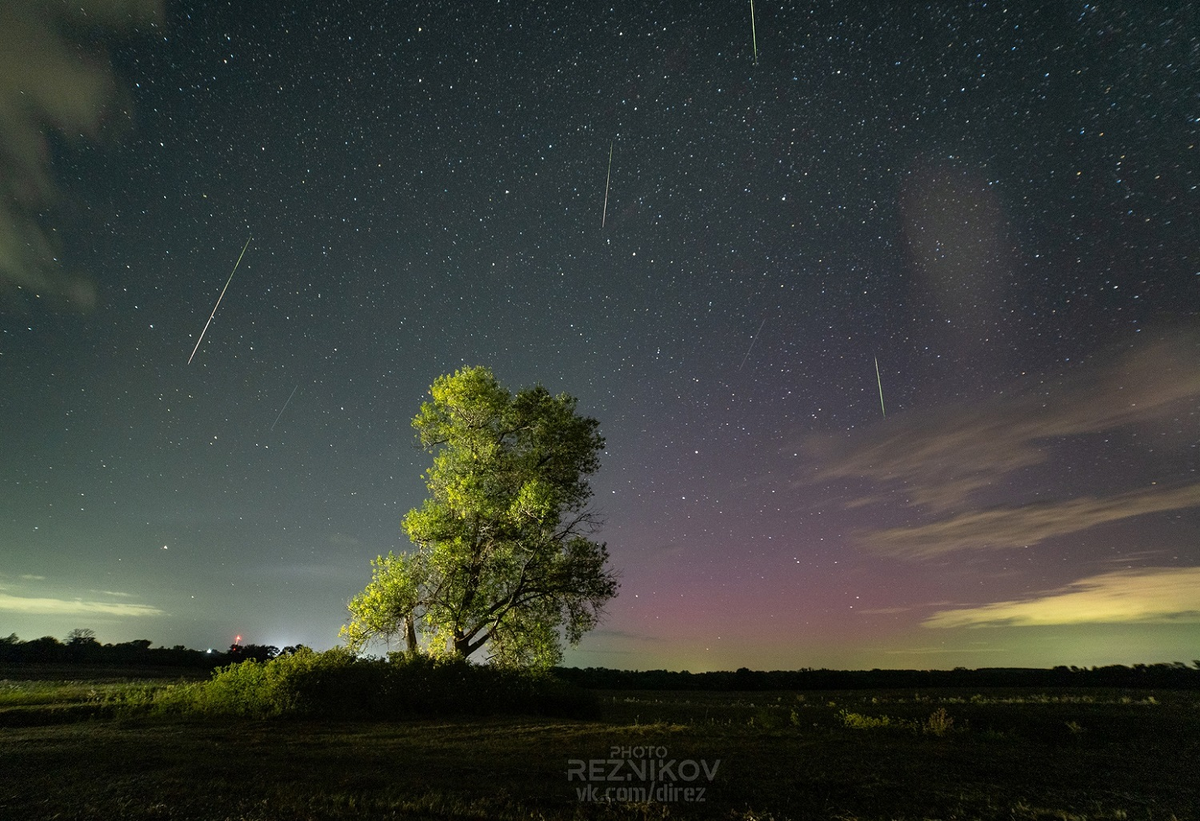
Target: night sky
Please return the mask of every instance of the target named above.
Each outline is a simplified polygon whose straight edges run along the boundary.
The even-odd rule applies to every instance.
[[[593,499],[622,587],[602,626],[566,655],[568,665],[674,669],[1042,666],[1187,661],[1200,656],[1200,13],[1194,3],[756,3],[753,36],[749,3],[167,3],[90,1],[64,5],[5,0],[0,21],[0,631],[29,639],[89,626],[100,640],[223,648],[233,641],[330,648],[375,555],[408,548],[399,520],[426,497],[411,420],[436,376],[484,364],[510,389],[536,384],[574,395],[608,440]],[[247,239],[250,244],[190,365],[188,359]]]

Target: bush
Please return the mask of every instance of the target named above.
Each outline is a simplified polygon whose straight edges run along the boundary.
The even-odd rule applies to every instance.
[[[426,715],[520,713],[563,716],[589,715],[595,711],[596,701],[590,693],[544,673],[480,666],[461,659],[441,659],[422,655],[392,654],[388,660],[362,659],[340,647],[321,653],[303,648],[268,661],[247,661],[220,668],[208,682],[161,690],[154,706],[163,711],[265,718],[281,716],[311,716],[353,718],[394,718]]]
[[[848,711],[844,709],[838,713],[844,727],[852,729],[880,729],[884,728],[895,729],[905,728],[906,724],[900,719],[884,716],[875,717]]]
[[[923,721],[914,721],[885,715],[877,717],[869,716],[844,710],[839,713],[843,726],[847,728],[863,730],[872,729],[904,730],[939,737],[944,737],[957,731],[954,718],[948,714],[944,707],[939,707]]]
[[[946,711],[944,707],[938,707],[926,720],[922,725],[922,733],[942,737],[954,731],[954,719]]]
[[[392,654],[386,664],[389,691],[402,702],[402,712],[409,714],[473,714],[518,713],[561,716],[581,716],[595,714],[597,702],[591,693],[561,680],[548,672],[478,665],[461,658],[437,658],[419,654]]]
[[[780,730],[792,724],[798,724],[798,717],[794,710],[789,714],[780,709],[775,709],[768,707],[758,708],[751,720],[751,724],[766,730]]]

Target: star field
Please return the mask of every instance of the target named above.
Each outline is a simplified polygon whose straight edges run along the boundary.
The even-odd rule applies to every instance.
[[[331,646],[375,555],[404,549],[399,519],[423,500],[425,460],[408,426],[434,378],[464,365],[487,364],[509,388],[540,382],[599,420],[608,448],[593,489],[622,588],[603,626],[567,656],[572,665],[680,669],[1093,665],[1192,659],[1200,610],[1200,94],[1200,19],[1187,5],[756,3],[757,63],[752,55],[749,4],[658,3],[556,8],[500,4],[322,4],[321,8],[169,3],[159,16],[86,28],[32,15],[48,80],[36,95],[0,94],[4,114],[39,100],[25,133],[48,147],[41,164],[20,166],[14,136],[4,157],[40,192],[34,217],[14,187],[0,221],[0,431],[0,633],[29,638],[92,626],[101,640],[222,647],[237,633],[257,644]],[[74,81],[68,67],[96,79],[95,118],[76,123],[52,115]],[[48,43],[82,43],[110,60],[53,60]],[[186,361],[247,238],[250,244],[190,366]],[[54,259],[30,262],[17,252],[44,239]]]

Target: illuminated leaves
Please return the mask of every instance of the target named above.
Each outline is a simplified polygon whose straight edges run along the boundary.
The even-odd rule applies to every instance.
[[[399,634],[406,619],[419,620],[427,649],[467,656],[486,646],[494,663],[549,667],[561,658],[560,635],[575,644],[598,623],[602,607],[618,591],[605,546],[588,538],[599,525],[586,507],[592,493],[587,478],[599,468],[599,454],[605,445],[596,420],[577,415],[573,396],[553,396],[540,386],[510,395],[487,369],[477,366],[437,379],[413,424],[422,446],[434,456],[426,477],[430,498],[404,518],[403,528],[418,550],[412,555],[377,559],[372,584],[350,604],[352,620],[342,633],[353,646]]]

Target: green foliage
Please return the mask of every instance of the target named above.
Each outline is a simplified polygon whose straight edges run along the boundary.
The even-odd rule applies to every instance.
[[[15,681],[1,680],[0,685],[0,708],[20,706],[35,706],[78,703],[94,703],[108,693],[120,689],[123,685],[107,685],[84,681]]]
[[[361,594],[354,597],[348,605],[352,618],[340,631],[348,646],[359,650],[373,639],[383,639],[389,643],[404,632],[413,619],[421,603],[421,590],[426,581],[425,564],[413,556],[389,553],[387,557],[380,556],[372,561],[372,580]]]
[[[850,711],[843,709],[838,715],[844,727],[852,729],[862,730],[887,728],[892,729],[902,729],[909,725],[903,720],[884,715],[876,717]]]
[[[577,415],[575,398],[565,395],[553,396],[540,386],[510,394],[486,368],[476,366],[437,379],[413,423],[421,446],[433,455],[433,466],[425,473],[430,497],[403,519],[403,528],[417,549],[412,554],[380,556],[372,564],[372,583],[349,603],[351,619],[341,632],[348,646],[358,650],[372,640],[404,637],[409,651],[417,650],[421,639],[428,653],[467,657],[486,645],[493,665],[549,669],[562,658],[561,638],[575,644],[598,623],[603,606],[617,594],[616,576],[608,569],[606,545],[589,539],[599,525],[587,506],[592,493],[587,478],[597,470],[604,443],[596,420]]]
[[[183,695],[190,700],[190,711],[208,714],[228,714],[263,717],[314,712],[316,705],[332,701],[330,691],[335,688],[352,689],[363,684],[364,671],[355,669],[358,659],[348,651],[340,649],[319,653],[307,649],[267,661],[250,660],[230,665],[217,671],[211,680],[193,688]]]
[[[266,662],[248,661],[223,667],[207,682],[161,689],[156,692],[155,708],[163,712],[267,718],[284,716],[390,718],[445,714],[522,713],[552,715],[586,715],[594,708],[593,696],[546,673],[486,667],[456,658],[435,658],[418,654],[394,654],[387,660],[359,658],[342,647],[319,653],[303,647],[292,654],[280,656]]]
[[[939,707],[923,720],[911,720],[885,715],[875,717],[843,709],[839,713],[839,718],[843,726],[850,729],[863,730],[883,729],[908,731],[925,735],[943,737],[955,731],[955,722],[953,717],[948,714],[944,707]]]

